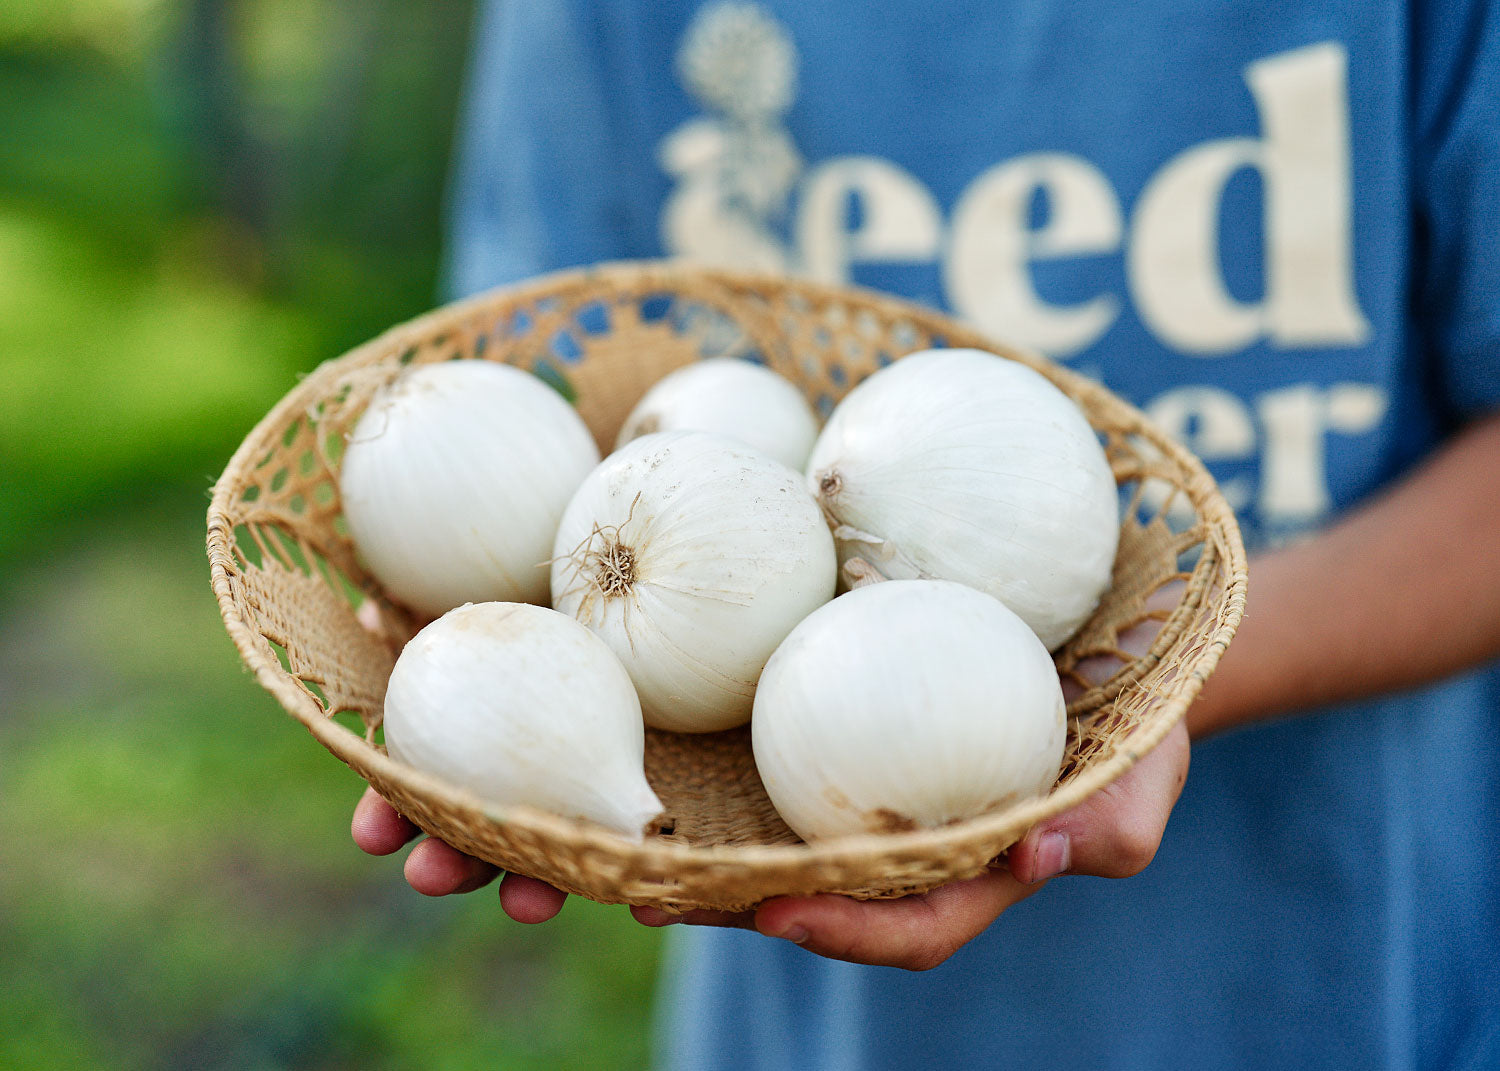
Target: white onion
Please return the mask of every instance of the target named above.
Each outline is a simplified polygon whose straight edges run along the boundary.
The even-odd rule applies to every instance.
[[[713,731],[742,723],[749,718],[756,679],[770,654],[798,621],[833,595],[837,560],[828,527],[799,474],[740,442],[702,432],[680,432],[645,435],[611,455],[587,477],[566,510],[558,531],[552,575],[554,605],[594,630],[623,661],[638,691],[648,725],[682,731]]]
[[[1052,660],[1033,631],[999,601],[972,588],[948,581],[898,580],[861,587],[816,610],[791,633],[767,663],[758,687],[751,726],[755,763],[772,802],[787,824],[804,839],[941,826],[1047,792],[1059,773],[1066,737],[1064,699]]]
[[[861,558],[888,578],[932,577],[967,583],[999,598],[1031,626],[1050,650],[1062,645],[1091,614],[1109,584],[1118,541],[1119,508],[1117,487],[1101,444],[1078,406],[1044,377],[1017,362],[976,350],[933,350],[903,358],[862,382],[837,406],[819,438],[808,463],[809,485],[834,524],[842,560]]]
[[[644,722],[628,675],[606,646],[574,620],[548,608],[516,603],[485,603],[455,608],[421,630],[404,648],[390,677],[384,707],[384,736],[390,756],[500,805],[523,805],[593,821],[636,839],[663,807],[644,777]]]
[[[352,539],[371,571],[392,597],[427,615],[436,615],[465,602],[498,601],[548,602],[546,562],[563,508],[585,475],[599,460],[598,450],[581,418],[557,393],[529,373],[490,361],[467,360],[420,366],[406,372],[377,395],[351,434],[339,477],[343,508]]]
[[[678,430],[711,432],[737,439],[800,471],[804,466],[818,431],[818,418],[804,396],[786,379],[762,366],[734,358],[710,358],[682,367],[656,382],[630,413],[618,435],[617,448],[645,434]]]

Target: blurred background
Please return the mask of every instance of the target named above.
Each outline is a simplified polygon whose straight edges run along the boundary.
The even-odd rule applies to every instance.
[[[405,887],[400,855],[375,861],[352,847],[347,820],[362,785],[243,673],[210,592],[203,540],[209,486],[256,419],[315,364],[436,303],[444,183],[472,10],[461,0],[0,0],[0,991],[6,998],[0,1069],[641,1068],[659,938],[617,910],[573,900],[554,924],[527,929],[505,921],[492,891],[428,901]]]

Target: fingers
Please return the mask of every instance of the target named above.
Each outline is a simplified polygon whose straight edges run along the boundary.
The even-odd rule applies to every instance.
[[[415,890],[429,896],[440,896],[477,889],[491,881],[498,872],[497,868],[459,852],[440,840],[428,838],[415,845],[405,862],[404,872],[408,882]],[[398,813],[392,805],[371,788],[367,788],[356,805],[351,823],[351,834],[359,849],[374,855],[388,855],[397,851],[420,832],[417,826]]]
[[[1066,872],[1122,878],[1140,872],[1153,858],[1172,810],[1185,782],[1190,757],[1186,725],[1178,724],[1167,737],[1119,779],[1073,809],[1033,828],[1009,853],[1009,869],[995,868],[976,878],[944,886],[923,895],[885,901],[859,901],[835,895],[768,900],[752,915],[692,911],[677,917],[654,908],[632,907],[632,915],[644,925],[661,926],[680,921],[692,924],[744,926],[749,920],[762,935],[790,940],[821,956],[858,963],[925,971],[944,962],[1007,909],[1036,891],[1046,879]]]
[[[419,893],[433,897],[471,892],[490,883],[500,872],[498,867],[463,853],[442,841],[429,837],[415,846],[405,861],[404,874],[409,885]],[[545,922],[557,915],[566,900],[567,894],[539,880],[508,872],[501,882],[499,894],[502,909],[515,921],[528,924]]]
[[[463,853],[440,840],[428,837],[413,847],[404,864],[404,877],[415,891],[432,897],[471,892],[490,883],[500,871],[498,867]],[[374,855],[391,855],[419,833],[418,827],[399,814],[392,805],[371,788],[366,788],[355,809],[351,825],[352,838],[360,849]],[[560,912],[567,894],[539,880],[506,873],[500,887],[501,908],[515,921],[531,924],[547,921]]]
[[[819,955],[852,962],[924,970],[937,966],[988,926],[1003,910],[1034,892],[1036,887],[1020,885],[1009,873],[996,868],[975,879],[946,886],[923,895],[885,901],[858,901],[838,895],[772,899],[752,912],[689,911],[677,916],[653,907],[631,907],[631,913],[641,924],[657,927],[678,923],[754,929],[765,935],[790,940]]]
[[[859,901],[836,895],[774,899],[762,904],[755,914],[755,927],[763,934],[792,941],[819,955],[862,964],[890,966],[919,971],[937,967],[991,924],[1006,909],[1035,892],[1038,886],[1024,885],[1003,869],[995,868],[978,877],[938,888],[924,895],[884,901]]]
[[[634,919],[641,924],[654,928],[658,928],[682,922],[681,916],[670,913],[655,907],[630,905],[629,910]]]
[[[1185,725],[1181,724],[1122,777],[1077,807],[1032,829],[1009,853],[1009,871],[995,868],[976,878],[945,886],[920,896],[888,901],[858,901],[834,895],[772,899],[753,913],[691,912],[679,917],[651,908],[631,908],[636,920],[652,927],[679,921],[702,925],[753,927],[768,936],[791,940],[820,955],[859,963],[925,970],[944,962],[1009,907],[1030,895],[1044,881],[1063,872],[1125,878],[1150,863],[1186,778],[1190,753]],[[432,897],[471,891],[492,882],[499,869],[430,837],[413,848],[405,863],[405,877],[414,890]],[[367,790],[356,807],[350,830],[358,847],[372,854],[391,854],[414,836],[418,830],[372,790]],[[502,907],[516,922],[540,923],[557,915],[567,894],[534,879],[508,874],[499,891]]]
[[[499,897],[502,908],[509,917],[520,923],[535,924],[547,921],[556,916],[563,906],[567,894],[545,882],[513,873],[507,873],[500,884]]]
[[[351,824],[351,834],[356,845],[366,853],[382,856],[392,854],[418,834],[418,828],[398,813],[392,805],[368,786],[355,807]]]
[[[1120,878],[1136,874],[1150,863],[1159,845],[1171,811],[1185,783],[1189,764],[1189,744],[1185,723],[1180,722],[1168,736],[1121,777],[1071,810],[1041,823],[1009,850],[1009,870],[1021,883],[1033,884],[1064,873]]]
[[[630,906],[630,913],[641,924],[655,928],[681,923],[692,925],[754,929],[755,911],[732,912],[705,910],[692,910],[679,914],[673,914],[658,908],[647,906]]]
[[[488,883],[498,873],[497,868],[459,852],[442,841],[429,838],[414,846],[405,863],[404,872],[409,884],[417,891],[430,896],[470,891]],[[420,832],[417,826],[399,814],[392,805],[368,786],[356,805],[351,823],[351,834],[359,849],[374,855],[389,855],[398,850]]]
[[[418,892],[433,897],[472,891],[490,883],[500,871],[493,865],[463,853],[442,841],[429,837],[416,845],[408,855],[404,867],[404,875],[409,885]]]

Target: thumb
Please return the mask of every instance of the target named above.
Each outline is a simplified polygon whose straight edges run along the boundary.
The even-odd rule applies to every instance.
[[[1186,724],[1180,721],[1168,735],[1123,775],[1070,810],[1038,824],[1009,850],[1010,871],[1017,879],[1030,885],[1064,873],[1120,878],[1137,874],[1151,862],[1159,845],[1169,817],[1185,783],[1189,764],[1189,745]]]

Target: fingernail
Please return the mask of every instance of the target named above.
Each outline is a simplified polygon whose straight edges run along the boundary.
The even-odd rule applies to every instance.
[[[799,945],[805,942],[809,936],[809,932],[804,926],[795,924],[776,935],[773,935]]]
[[[1061,874],[1069,868],[1071,852],[1070,840],[1065,833],[1053,832],[1044,835],[1039,842],[1035,858],[1035,871],[1031,883],[1036,884]]]

